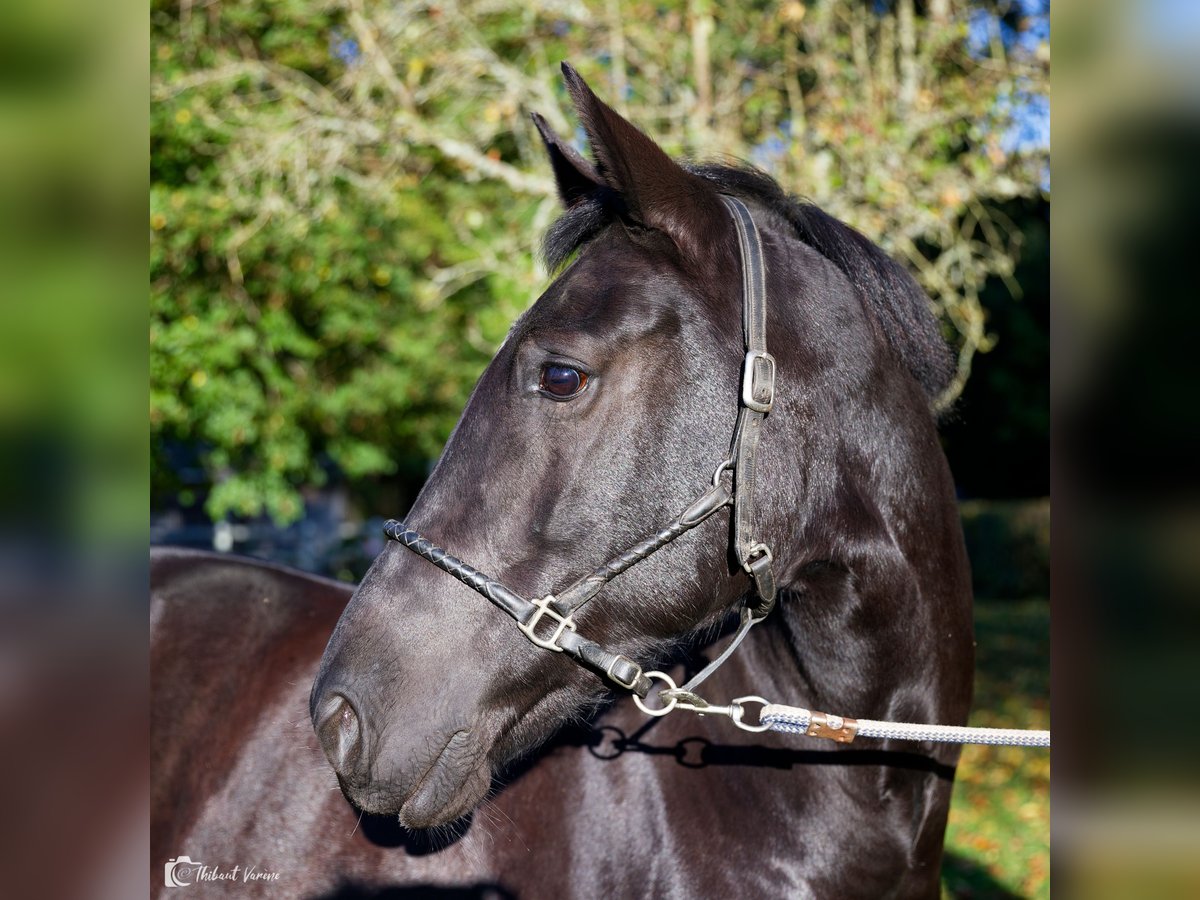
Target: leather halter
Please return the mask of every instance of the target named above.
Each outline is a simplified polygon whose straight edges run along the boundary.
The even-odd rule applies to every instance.
[[[753,626],[770,612],[777,596],[772,554],[766,544],[754,537],[754,486],[762,424],[773,405],[775,388],[775,361],[766,348],[766,299],[765,268],[761,238],[747,207],[735,197],[721,196],[736,226],[743,274],[743,329],[745,350],[740,387],[740,405],[728,456],[714,470],[711,485],[666,526],[560,591],[531,601],[451,555],[399,521],[388,520],[383,533],[473,588],[516,620],[519,628],[537,647],[564,653],[642,699],[650,692],[651,680],[634,660],[608,651],[579,633],[573,616],[613,578],[659,550],[727,506],[733,506],[733,548],[736,557],[750,577],[755,589],[743,607],[740,628],[725,651],[678,691],[690,691],[727,659]],[[732,491],[723,485],[722,475],[732,470]]]

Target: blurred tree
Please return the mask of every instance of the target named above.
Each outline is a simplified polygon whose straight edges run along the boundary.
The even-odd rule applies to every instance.
[[[614,0],[588,4],[566,0],[420,0],[388,3],[336,0],[319,8],[301,0],[197,3],[152,1],[151,432],[157,454],[173,439],[196,445],[213,486],[206,504],[210,516],[268,514],[287,522],[303,512],[297,485],[322,482],[331,466],[353,479],[394,471],[399,458],[436,455],[479,372],[546,277],[534,264],[535,242],[558,208],[528,111],[537,109],[563,134],[581,136],[568,119],[557,61],[570,59],[599,91],[676,155],[746,159],[870,235],[911,267],[937,307],[959,352],[958,376],[942,402],[951,403],[966,383],[974,354],[992,346],[979,293],[988,278],[1011,279],[1021,231],[1001,211],[1003,202],[1048,191],[1037,104],[1047,97],[1049,58],[1036,3],[853,2],[716,4],[708,0]],[[155,466],[155,493],[171,490],[170,465]]]

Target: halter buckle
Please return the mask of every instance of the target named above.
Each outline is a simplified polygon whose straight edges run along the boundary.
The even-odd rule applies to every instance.
[[[749,574],[755,574],[754,565],[763,563],[770,564],[773,560],[773,556],[769,547],[764,542],[756,542],[748,548],[742,563],[743,569]]]
[[[527,623],[518,623],[518,627],[527,637],[531,642],[540,647],[557,652],[563,652],[564,648],[557,643],[565,630],[576,632],[576,626],[570,615],[563,616],[549,606],[556,599],[552,594],[530,602],[538,609]],[[542,638],[537,635],[536,629],[543,616],[549,616],[551,620],[557,623],[553,634],[548,638]]]
[[[637,665],[634,661],[623,655],[617,654],[611,661],[606,669],[606,676],[616,684],[625,689],[632,691],[643,674],[641,667]],[[627,683],[623,682],[614,672],[614,668],[621,662],[625,662],[634,667],[634,674]]]
[[[741,399],[744,406],[756,412],[765,413],[769,412],[773,406],[776,368],[774,357],[765,351],[750,351],[745,355],[741,386]]]

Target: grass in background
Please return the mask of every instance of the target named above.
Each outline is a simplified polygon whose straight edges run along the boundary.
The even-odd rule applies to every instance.
[[[1050,896],[1049,866],[1050,844],[1050,756],[1047,750],[1009,747],[969,746],[964,749],[958,769],[948,827],[943,875],[943,896],[953,898],[1046,898]],[[1044,597],[1017,601],[977,600],[975,610],[977,651],[975,703],[969,724],[977,726],[1045,729],[1050,727],[1050,604]]]

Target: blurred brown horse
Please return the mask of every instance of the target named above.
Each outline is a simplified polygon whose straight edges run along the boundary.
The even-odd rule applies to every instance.
[[[725,720],[676,714],[650,722],[595,674],[528,642],[498,609],[399,545],[389,544],[353,595],[343,586],[262,565],[170,551],[153,559],[154,866],[180,865],[197,886],[232,895],[232,882],[211,879],[236,865],[277,873],[277,880],[237,882],[237,890],[297,896],[705,896],[936,897],[956,750],[944,745],[817,745],[812,739],[737,732]],[[679,166],[563,68],[596,161],[588,162],[539,122],[567,211],[546,240],[551,266],[574,261],[517,323],[484,375],[407,522],[523,593],[538,598],[628,546],[688,503],[722,456],[737,412],[742,349],[742,262],[721,194],[736,196],[751,210],[766,255],[769,339],[779,368],[776,401],[764,427],[758,479],[758,534],[773,548],[781,592],[777,609],[704,688],[714,700],[749,694],[881,719],[962,724],[969,708],[973,660],[969,578],[952,486],[929,404],[949,378],[949,358],[923,293],[877,246],[815,208],[789,200],[769,178],[739,168]],[[580,616],[580,631],[645,665],[694,669],[751,586],[729,551],[729,516],[722,512],[616,580]]]

